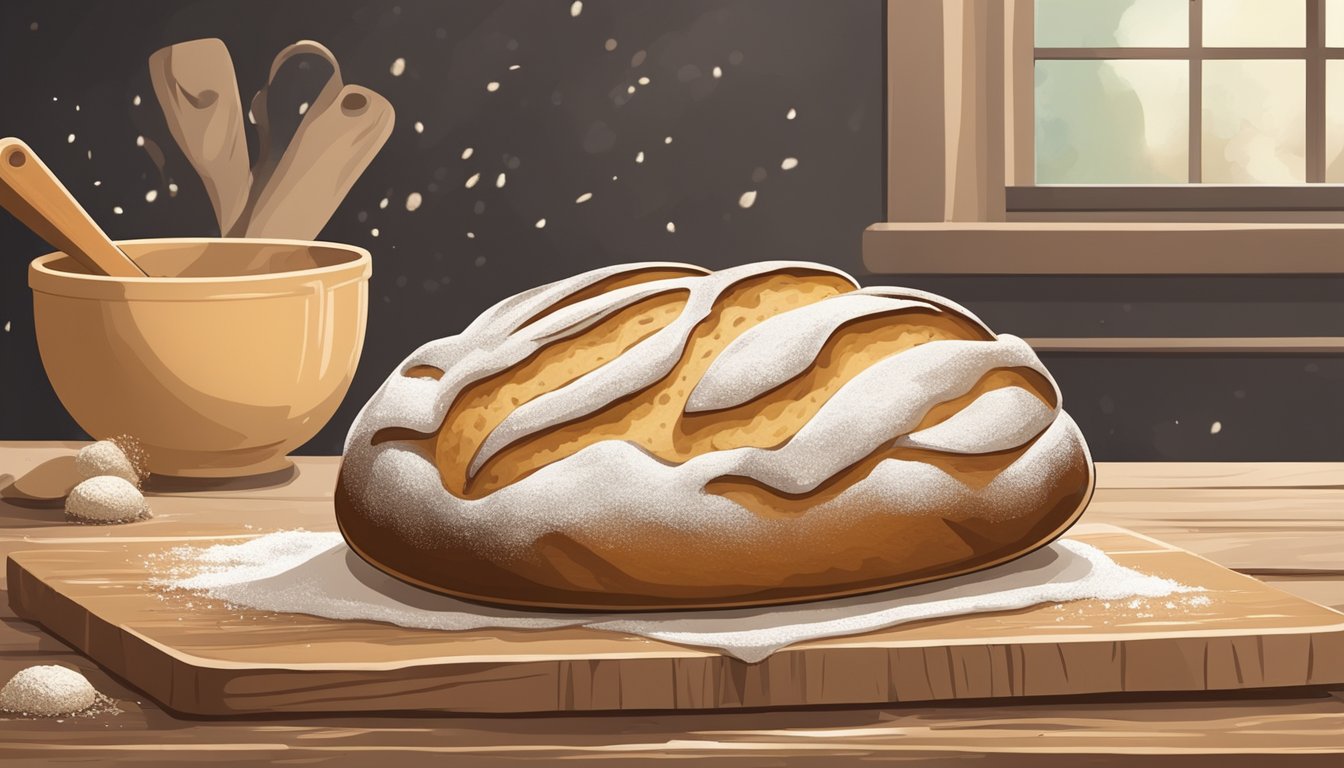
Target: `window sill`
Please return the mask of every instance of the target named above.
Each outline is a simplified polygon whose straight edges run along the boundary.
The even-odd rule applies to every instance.
[[[1254,338],[1232,337],[1151,337],[1147,338],[1091,337],[1066,338],[1050,337],[1025,339],[1037,352],[1055,354],[1097,354],[1182,355],[1200,354],[1211,355],[1335,355],[1344,353],[1344,337],[1264,337]]]
[[[1243,275],[1344,274],[1344,223],[1105,222],[898,222],[873,224],[863,233],[863,264],[869,272],[880,274],[933,275]]]

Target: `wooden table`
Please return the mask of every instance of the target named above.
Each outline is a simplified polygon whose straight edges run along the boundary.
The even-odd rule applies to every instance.
[[[332,765],[501,764],[578,759],[618,766],[655,758],[707,758],[744,765],[832,766],[843,760],[963,764],[990,754],[994,766],[1136,765],[1344,765],[1344,689],[1277,689],[1238,695],[1143,696],[982,701],[868,708],[563,716],[297,718],[204,721],[175,718],[35,626],[16,619],[0,593],[0,681],[29,664],[59,663],[80,669],[121,707],[121,714],[59,720],[0,719],[0,762],[6,766],[57,762],[163,764],[265,761]],[[1100,464],[1097,495],[1084,520],[1117,524],[1167,541],[1325,605],[1344,610],[1344,464]],[[287,528],[332,529],[330,494],[337,468],[336,458],[297,458],[298,472],[284,485],[251,489],[242,481],[221,481],[206,489],[161,482],[150,497],[155,519],[129,527],[66,526],[59,508],[34,508],[0,500],[0,559],[17,550],[60,546],[105,536],[181,542],[191,535],[246,536]],[[0,443],[0,474],[19,476],[46,460],[73,452],[80,443]]]

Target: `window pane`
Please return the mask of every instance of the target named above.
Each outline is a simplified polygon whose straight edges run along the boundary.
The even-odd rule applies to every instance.
[[[1040,47],[1183,47],[1188,45],[1189,0],[1035,0],[1035,46]]]
[[[1305,0],[1203,0],[1203,43],[1210,47],[1305,47]]]
[[[1305,65],[1303,61],[1281,60],[1221,60],[1205,62],[1203,71],[1202,164],[1203,181],[1211,183],[1300,183],[1305,181]]]
[[[1325,152],[1326,170],[1325,181],[1332,183],[1344,183],[1344,60],[1328,60],[1326,64],[1326,143]]]
[[[1036,182],[1042,184],[1071,183],[1182,183],[1188,180],[1188,64],[1183,61],[1126,60],[1053,60],[1036,62]]]
[[[1325,44],[1330,47],[1344,47],[1344,0],[1326,0],[1325,11]]]

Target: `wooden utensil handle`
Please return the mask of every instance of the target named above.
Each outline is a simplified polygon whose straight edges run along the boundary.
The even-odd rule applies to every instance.
[[[48,243],[72,257],[92,273],[123,277],[147,277],[146,273],[117,248],[37,155],[23,142],[16,138],[2,138],[0,142],[0,204]]]
[[[396,115],[390,103],[377,93],[358,85],[345,85],[330,103],[319,111],[310,108],[265,187],[259,194],[247,223],[246,237],[316,238],[353,185],[381,148],[392,130]]]

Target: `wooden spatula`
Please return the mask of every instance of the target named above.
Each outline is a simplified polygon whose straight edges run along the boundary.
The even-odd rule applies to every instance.
[[[300,40],[277,53],[272,62],[265,85],[254,95],[251,105],[258,136],[256,159],[252,169],[252,183],[247,212],[234,226],[230,236],[241,237],[247,234],[250,216],[254,213],[257,201],[269,183],[287,148],[291,144],[301,125],[327,109],[336,99],[344,85],[339,64],[334,55],[326,46],[311,40]],[[317,93],[302,93],[310,105],[306,113],[296,120],[292,111],[286,113],[296,95],[293,86],[298,78],[309,79],[312,75],[325,76]]]
[[[72,257],[91,273],[121,277],[147,277],[146,273],[113,243],[58,179],[34,152],[21,140],[12,137],[0,139],[0,205],[54,247]]]
[[[230,54],[222,40],[212,38],[189,41],[162,48],[150,56],[149,65],[152,84],[172,135],[203,182],[222,234],[228,234],[245,210],[252,181],[241,102]]]
[[[384,97],[362,86],[345,85],[328,106],[311,108],[255,202],[245,235],[253,238],[278,237],[309,239],[316,237],[350,189],[390,135],[394,122],[394,109]]]

